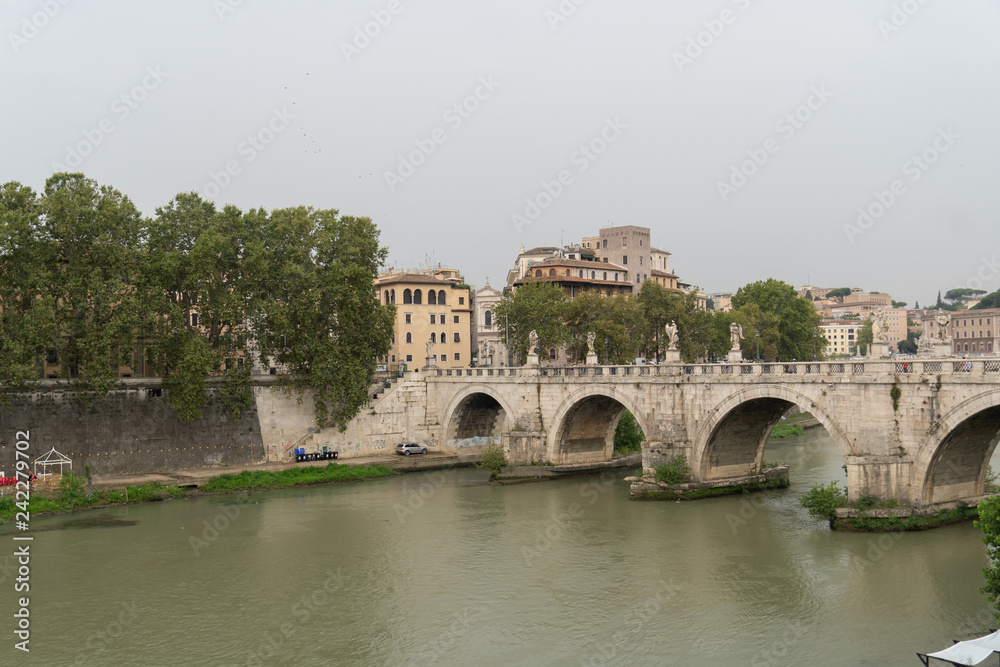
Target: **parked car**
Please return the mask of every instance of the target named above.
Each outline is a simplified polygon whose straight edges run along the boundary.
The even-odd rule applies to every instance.
[[[396,454],[407,455],[407,456],[414,453],[421,454],[426,454],[428,450],[425,447],[412,442],[407,443],[402,443],[396,446]]]

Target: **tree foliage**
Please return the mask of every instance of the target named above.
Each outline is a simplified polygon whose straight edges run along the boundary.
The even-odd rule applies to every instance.
[[[997,291],[984,296],[981,300],[973,309],[976,310],[991,308],[1000,308],[1000,291]]]
[[[788,284],[772,278],[742,286],[733,297],[732,304],[737,313],[737,321],[745,322],[744,335],[760,329],[762,337],[769,327],[776,325],[778,334],[775,352],[766,354],[762,348],[761,355],[766,359],[790,361],[795,360],[812,359],[815,333],[815,350],[821,350],[826,341],[817,333],[820,318],[813,305],[809,300],[799,297],[795,288]],[[740,312],[752,304],[758,309]],[[744,355],[748,351],[744,341]]]
[[[0,186],[0,383],[20,390],[39,375],[42,359],[47,357],[84,400],[103,396],[116,384],[120,366],[140,367],[144,362],[163,378],[171,403],[181,419],[199,418],[207,402],[210,378],[221,380],[219,396],[234,418],[251,405],[250,366],[254,359],[272,360],[295,373],[284,381],[290,390],[314,392],[317,422],[344,426],[366,400],[377,357],[386,354],[392,334],[392,310],[380,305],[371,287],[386,251],[378,245],[378,231],[368,218],[340,217],[335,210],[294,209],[241,211],[232,205],[220,209],[193,193],[178,195],[151,219],[143,218],[127,196],[77,173],[52,175],[40,195],[14,181]]]
[[[826,298],[840,298],[845,297],[851,294],[852,290],[848,287],[844,287],[831,290],[826,293]]]
[[[644,435],[642,431],[631,412],[625,411],[622,415],[616,427],[614,438],[614,451],[619,454],[625,454],[640,451]]]
[[[511,363],[523,363],[528,353],[529,334],[533,329],[539,337],[538,352],[544,358],[544,351],[552,347],[558,348],[566,341],[567,335],[563,322],[565,314],[566,298],[562,289],[553,283],[545,283],[532,280],[521,286],[511,294],[505,295],[497,304],[494,313],[497,322],[505,322],[509,334]]]
[[[986,583],[980,590],[994,606],[995,610],[994,617],[1000,622],[1000,496],[992,495],[980,501],[978,505],[979,517],[974,524],[983,531],[983,541],[987,548],[987,554],[990,565],[982,570]]]
[[[873,342],[873,324],[871,320],[868,320],[858,331],[856,342],[856,351],[859,356],[867,356],[869,348]]]
[[[986,290],[967,288],[957,288],[946,291],[944,299],[950,303],[954,304],[963,303],[974,299],[986,294]]]

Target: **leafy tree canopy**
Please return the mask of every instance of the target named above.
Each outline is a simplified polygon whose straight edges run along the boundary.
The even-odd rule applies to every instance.
[[[821,320],[811,301],[798,296],[796,290],[790,285],[772,278],[764,281],[758,281],[741,287],[733,297],[732,301],[734,309],[739,310],[750,304],[755,304],[761,313],[772,316],[776,319],[779,335],[776,357],[764,357],[786,361],[812,359],[814,344],[814,335]],[[768,322],[754,322],[750,330],[760,329],[768,326]],[[744,333],[748,332],[748,327],[744,325]],[[821,344],[817,335],[817,348]]]

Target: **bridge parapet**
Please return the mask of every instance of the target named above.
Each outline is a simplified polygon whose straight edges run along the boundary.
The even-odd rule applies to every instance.
[[[1000,380],[1000,359],[942,359],[918,360],[856,360],[809,362],[788,362],[700,364],[680,364],[597,366],[563,366],[439,369],[431,377],[456,379],[465,378],[480,381],[487,378],[530,377],[577,377],[607,380],[626,378],[632,380],[642,377],[705,376],[706,382],[714,379],[727,380],[735,376],[760,376],[777,381],[782,378],[795,379],[799,376],[837,376],[841,377],[903,375],[952,375],[969,377],[984,376],[993,380]]]

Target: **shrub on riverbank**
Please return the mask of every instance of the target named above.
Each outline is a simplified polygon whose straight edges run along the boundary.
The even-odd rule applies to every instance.
[[[203,491],[218,493],[270,488],[279,488],[386,477],[396,474],[393,469],[383,465],[365,466],[348,466],[331,463],[326,466],[297,467],[278,471],[244,471],[235,475],[227,474],[212,478],[199,488]]]
[[[779,424],[774,426],[768,438],[776,438],[797,437],[805,434],[805,429],[799,424]]]
[[[677,484],[686,483],[691,481],[692,472],[684,454],[675,454],[666,463],[656,467],[656,480],[662,482],[672,485]]]
[[[502,446],[498,444],[491,444],[484,448],[482,454],[482,459],[476,466],[482,469],[486,469],[491,471],[494,478],[501,470],[507,464]]]
[[[847,504],[847,497],[845,492],[836,481],[832,481],[827,485],[816,485],[800,499],[802,507],[806,508],[812,517],[819,520],[827,520],[832,524],[835,519],[835,509]]]

